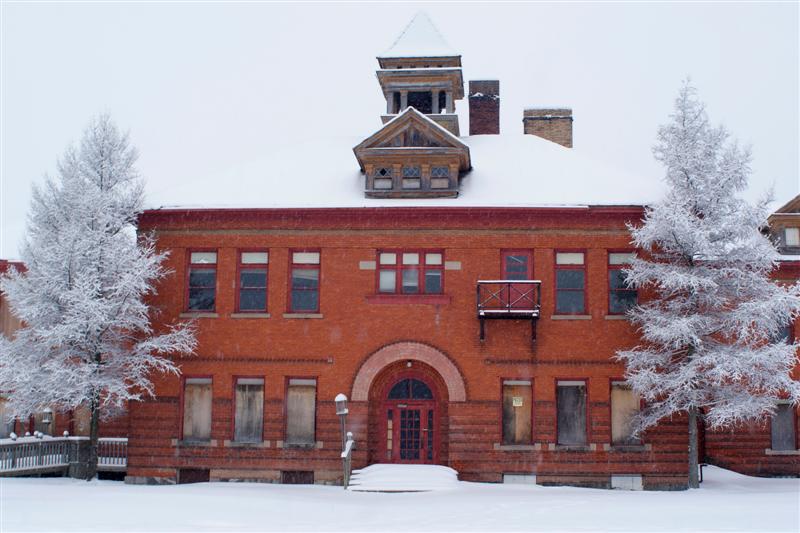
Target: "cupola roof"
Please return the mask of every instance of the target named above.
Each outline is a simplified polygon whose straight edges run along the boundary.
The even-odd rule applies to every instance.
[[[413,18],[388,50],[378,56],[378,59],[388,58],[441,57],[456,57],[461,56],[451,48],[425,12],[420,11]]]

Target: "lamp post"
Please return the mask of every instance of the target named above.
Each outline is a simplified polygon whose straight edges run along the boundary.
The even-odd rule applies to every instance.
[[[339,393],[335,398],[336,415],[339,417],[341,434],[342,447],[342,451],[345,451],[346,441],[346,418],[348,413],[347,404],[348,399],[346,395]]]

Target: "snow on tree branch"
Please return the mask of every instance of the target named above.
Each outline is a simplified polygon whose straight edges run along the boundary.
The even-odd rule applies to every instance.
[[[792,369],[798,364],[797,346],[779,338],[782,328],[800,315],[800,284],[782,286],[769,279],[779,258],[772,242],[760,231],[767,225],[767,199],[752,206],[737,195],[747,188],[751,157],[749,149],[740,147],[723,127],[712,126],[694,88],[687,81],[682,88],[669,123],[660,127],[653,153],[666,169],[665,179],[669,187],[665,199],[647,208],[643,224],[630,227],[633,243],[645,252],[626,272],[629,285],[654,296],[630,312],[632,322],[640,328],[644,344],[616,354],[626,365],[626,377],[647,404],[636,422],[638,432],[671,415],[691,409],[700,409],[711,428],[760,419],[774,412],[776,401],[783,398],[800,403],[800,384],[791,378]]]
[[[100,116],[88,126],[78,149],[68,149],[60,161],[56,178],[48,177],[43,185],[34,189],[22,255],[27,268],[25,272],[12,271],[0,280],[0,286],[14,314],[25,323],[12,339],[0,338],[0,390],[9,391],[9,410],[22,417],[48,407],[72,408],[96,402],[98,408],[118,407],[131,400],[154,394],[150,377],[154,373],[179,373],[171,357],[194,352],[196,343],[192,324],[184,323],[174,325],[163,331],[154,331],[146,298],[154,294],[156,284],[171,274],[162,264],[167,254],[157,251],[151,236],[137,237],[134,224],[143,204],[144,184],[135,167],[137,155],[126,134],[121,134],[108,116]]]

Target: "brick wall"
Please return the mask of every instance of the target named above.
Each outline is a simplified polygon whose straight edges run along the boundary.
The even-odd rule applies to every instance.
[[[141,230],[158,229],[158,247],[170,250],[166,266],[175,273],[161,284],[153,303],[167,323],[179,319],[183,310],[187,248],[212,248],[218,251],[216,311],[213,316],[197,318],[199,346],[196,355],[178,360],[184,375],[213,375],[212,445],[200,447],[179,445],[181,378],[167,375],[156,379],[156,399],[130,405],[129,477],[133,480],[174,480],[180,468],[207,468],[214,479],[256,478],[277,481],[282,470],[313,470],[318,483],[340,479],[340,433],[332,398],[342,391],[351,398],[357,375],[372,355],[395,343],[430,346],[451,361],[463,380],[466,401],[450,401],[446,385],[439,387],[439,462],[459,470],[462,479],[500,481],[504,473],[535,473],[539,482],[608,486],[610,474],[641,474],[646,488],[673,488],[686,486],[686,421],[679,416],[649,431],[639,449],[610,448],[610,382],[623,376],[624,367],[611,359],[617,350],[635,345],[639,339],[629,322],[608,317],[607,250],[627,249],[630,238],[624,223],[642,216],[639,210],[593,208],[570,210],[397,210],[387,213],[367,210],[244,212],[155,213],[142,219]],[[532,250],[534,278],[542,281],[542,310],[535,347],[531,346],[529,320],[488,320],[485,341],[481,343],[475,305],[476,280],[501,277],[501,253],[503,249]],[[402,298],[375,299],[377,249],[441,249],[451,268],[444,272],[444,299]],[[357,441],[354,468],[377,461],[385,453],[378,390],[405,367],[395,361],[373,379],[368,401],[351,402],[348,424]],[[305,450],[282,448],[286,378],[314,376],[317,380],[316,448]],[[224,443],[232,438],[232,393],[234,376],[263,376],[265,380],[264,442],[261,447],[233,448]],[[588,379],[588,444],[586,450],[562,450],[556,446],[555,384],[557,379]],[[268,317],[234,318],[237,249],[269,248]],[[290,250],[294,248],[321,249],[320,318],[286,318]],[[554,250],[579,249],[586,251],[587,312],[577,320],[554,316]],[[532,442],[524,449],[502,448],[501,403],[503,379],[531,379],[534,401]],[[408,360],[421,369],[412,350]]]
[[[469,83],[469,110],[470,122],[469,135],[499,134],[500,101],[499,94],[499,81],[495,80],[471,80]]]
[[[538,136],[566,147],[573,148],[573,123],[572,110],[567,108],[537,108],[535,109],[525,109],[523,117],[524,133]]]

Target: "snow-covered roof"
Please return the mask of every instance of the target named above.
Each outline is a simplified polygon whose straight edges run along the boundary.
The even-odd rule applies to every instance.
[[[364,197],[365,179],[351,149],[364,138],[344,137],[307,138],[300,142],[266,146],[259,158],[221,173],[204,176],[175,176],[168,183],[152,180],[147,187],[149,207],[247,208],[358,207],[429,207],[442,206],[465,207],[517,207],[615,205],[642,205],[651,203],[661,196],[664,184],[656,177],[632,176],[585,157],[576,149],[570,149],[532,135],[520,133],[459,137],[470,149],[473,170],[463,175],[458,198],[374,199]],[[310,159],[320,164],[306,164]]]
[[[378,58],[438,57],[453,57],[459,55],[448,44],[425,12],[420,11],[416,14],[389,49],[378,56]]]

